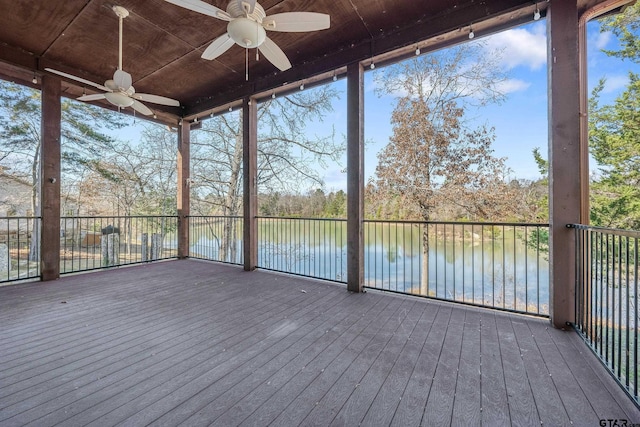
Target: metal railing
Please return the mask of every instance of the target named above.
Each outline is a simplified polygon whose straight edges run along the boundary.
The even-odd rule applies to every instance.
[[[29,279],[34,279],[40,277],[40,247],[38,238],[40,234],[40,217],[2,217],[0,220],[0,283],[12,282]]]
[[[365,287],[422,296],[523,313],[545,316],[549,314],[548,228],[547,224],[434,222],[406,221],[379,221],[365,220],[364,225],[364,277]],[[258,217],[258,267],[271,270],[341,282],[346,282],[346,261],[347,243],[346,220],[279,217]]]
[[[189,226],[190,240],[189,257],[194,258],[210,260],[233,264],[243,265],[243,217],[239,216],[189,216]]]
[[[622,387],[636,403],[640,404],[638,389],[639,366],[638,361],[638,328],[639,324],[638,295],[640,259],[639,247],[640,231],[633,231],[601,228],[582,225],[572,225],[576,230],[576,315],[575,328]]]
[[[308,218],[274,217],[258,217],[258,267],[265,269],[316,278],[341,282],[346,282],[346,220],[340,219]]]
[[[177,257],[177,216],[79,216],[77,217],[61,217],[60,270],[61,274],[167,259]]]
[[[545,316],[549,314],[548,224],[510,223],[432,222],[408,221],[365,221],[365,286],[373,288],[428,297],[515,312]]]

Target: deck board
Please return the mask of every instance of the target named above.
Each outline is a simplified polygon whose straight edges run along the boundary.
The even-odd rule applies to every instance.
[[[462,343],[460,357],[451,425],[464,427],[480,425],[481,415],[481,402],[480,385],[481,379],[480,350],[480,317],[479,313],[472,311],[465,311],[464,327],[462,334]]]
[[[401,426],[419,426],[422,421],[442,347],[446,334],[446,330],[452,311],[451,307],[439,306],[427,338],[418,357],[411,377],[392,421],[392,425]]]
[[[388,318],[382,317],[380,320],[382,324],[380,329],[375,334],[364,332],[364,338],[370,338],[368,343],[356,356],[343,373],[303,421],[304,424],[311,424],[315,425],[329,422],[331,425],[343,407],[360,385],[362,379],[378,356],[390,340],[397,329],[401,328],[408,311],[404,301],[398,301],[399,304],[393,304],[387,312]],[[408,302],[412,306],[416,302]]]
[[[555,329],[548,329],[547,331],[557,346],[563,358],[570,357],[573,363],[567,363],[568,368],[573,374],[579,386],[585,394],[589,402],[599,419],[628,419],[637,424],[638,414],[638,409],[625,394],[619,386],[612,381],[609,373],[603,369],[599,361],[583,343],[577,334],[567,334]]]
[[[506,321],[497,321],[497,328],[500,341],[500,345],[501,355],[505,377],[505,385],[508,397],[510,418],[513,425],[524,426],[535,426],[540,424],[540,417],[538,413],[530,382],[522,380],[527,378],[527,374],[524,361],[521,352],[512,324],[507,318]]]
[[[342,327],[345,331],[307,365],[298,371],[281,387],[276,390],[269,390],[270,396],[266,401],[258,399],[259,406],[248,418],[243,421],[243,425],[264,425],[268,424],[295,425],[301,422],[311,409],[305,402],[319,400],[342,373],[349,361],[349,356],[357,353],[354,349],[365,344],[361,334],[366,328],[374,325],[378,316],[387,305],[388,301],[379,301],[371,305],[362,315],[355,313],[350,317],[349,324]],[[265,392],[260,387],[244,400],[254,399]],[[275,384],[271,381],[266,384],[269,389]],[[291,396],[296,396],[292,402]]]
[[[625,418],[639,423],[640,412],[622,392],[574,332],[555,331],[545,320],[373,291],[351,295],[341,285],[260,271],[248,273],[236,267],[186,259],[64,277],[56,282],[24,284],[0,287],[0,426],[29,425],[205,425],[286,426],[303,424],[326,425],[540,425],[597,423],[600,418]]]
[[[360,382],[335,418],[332,423],[336,425],[359,425],[367,414],[373,402],[399,356],[403,348],[417,324],[424,309],[421,305],[416,303],[410,309],[391,338],[386,344]]]
[[[150,421],[167,420],[160,425],[169,425],[173,422],[177,423],[190,415],[190,402],[196,402],[197,405],[213,391],[219,391],[217,384],[234,373],[247,374],[267,363],[281,351],[285,350],[305,334],[311,332],[314,326],[314,317],[306,316],[321,305],[343,297],[345,295],[332,295],[332,298],[323,297],[311,305],[305,304],[307,298],[299,297],[296,306],[289,306],[286,311],[271,313],[270,317],[252,325],[252,329],[247,329],[247,324],[241,324],[245,319],[239,321],[237,325],[243,333],[236,333],[227,344],[221,349],[217,346],[212,348],[218,352],[214,358],[206,358],[199,354],[194,354],[193,361],[175,361],[180,369],[179,375],[164,372],[151,378],[146,375],[140,375],[139,381],[126,393],[115,393],[106,404],[100,405],[99,412],[95,412],[93,421],[97,421],[99,425],[104,425],[108,419],[101,419],[109,410],[137,414],[135,424],[145,424]],[[287,333],[287,328],[293,328],[295,324],[298,328],[292,333]],[[133,382],[139,380],[135,378],[127,380]],[[80,418],[78,424],[83,424],[84,420]],[[219,390],[225,390],[223,385]]]
[[[465,313],[463,309],[456,307],[452,311],[446,331],[445,339],[438,360],[436,370],[426,406],[422,422],[423,425],[447,425],[451,424],[454,399],[460,361]]]
[[[537,346],[540,351],[546,367],[563,402],[568,415],[573,422],[578,425],[599,424],[599,418],[586,397],[582,389],[575,389],[570,386],[576,383],[577,381],[570,369],[563,369],[554,361],[562,359],[557,347],[549,335],[547,330],[552,326],[539,323],[531,323],[529,326]]]
[[[495,313],[491,312],[486,312],[481,315],[480,359],[481,357],[481,407],[482,415],[481,419],[483,425],[499,426],[512,424],[509,408],[509,401],[506,387],[505,376],[509,376],[504,371],[504,366],[502,362],[502,358],[497,330],[496,317]]]
[[[528,323],[520,321],[514,321],[512,322],[518,344],[521,349],[528,380],[530,382],[534,398],[538,409],[538,413],[543,425],[566,425],[570,424],[569,417],[558,390],[538,347]]]
[[[394,417],[395,413],[410,379],[419,356],[434,320],[437,310],[434,309],[430,310],[422,310],[422,314],[395,363],[391,371],[385,380],[363,421],[363,425],[372,425],[377,423],[385,425],[390,424]]]
[[[248,425],[266,425],[278,416],[290,401],[291,396],[295,396],[307,382],[301,380],[306,374],[307,379],[321,373],[329,361],[334,359],[358,334],[358,329],[349,327],[364,318],[364,322],[373,320],[368,313],[367,317],[352,313],[347,317],[350,311],[344,310],[324,327],[324,332],[320,339],[316,340],[302,351],[292,360],[275,374],[265,373],[253,384],[245,384],[240,391],[244,395],[233,404],[229,404],[229,392],[225,393],[221,399],[208,405],[206,411],[202,411],[188,420],[189,424],[214,421],[217,425],[228,425],[233,422]]]

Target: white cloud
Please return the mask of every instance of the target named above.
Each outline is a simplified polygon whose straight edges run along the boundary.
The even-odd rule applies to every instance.
[[[485,39],[486,43],[485,48],[490,55],[496,51],[502,52],[501,61],[505,68],[510,69],[520,66],[525,66],[533,70],[537,70],[546,64],[547,58],[547,49],[545,28],[544,25],[536,25],[529,29],[519,28],[509,30],[489,36]]]
[[[603,90],[604,94],[614,93],[627,86],[629,80],[627,75],[619,75],[615,76],[606,78],[605,86]]]
[[[526,82],[518,79],[508,79],[502,82],[501,82],[496,85],[496,89],[502,93],[507,94],[519,91],[523,91],[527,89],[531,84],[530,82]]]
[[[593,41],[595,47],[599,50],[604,49],[607,45],[611,39],[613,35],[611,31],[605,31],[607,32],[598,33],[596,37]]]

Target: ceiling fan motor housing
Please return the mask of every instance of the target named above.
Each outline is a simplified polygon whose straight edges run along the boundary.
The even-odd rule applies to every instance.
[[[226,11],[231,17],[235,18],[242,17],[246,17],[254,21],[261,23],[266,16],[264,9],[259,3],[255,3],[254,10],[249,14],[248,11],[250,6],[247,2],[242,2],[242,9],[236,0],[231,0],[228,5]]]
[[[229,22],[227,29],[229,36],[233,39],[235,43],[245,48],[255,48],[261,45],[264,41],[266,37],[266,32],[261,24],[266,15],[266,13],[261,5],[256,3],[253,11],[248,13],[250,6],[248,3],[231,0],[227,7],[227,13],[235,19]]]

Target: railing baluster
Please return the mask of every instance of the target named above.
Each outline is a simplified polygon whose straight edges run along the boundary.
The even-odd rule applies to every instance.
[[[634,252],[635,256],[634,263],[634,305],[635,313],[633,318],[634,322],[633,326],[634,334],[634,392],[633,394],[637,402],[638,400],[638,348],[638,331],[639,327],[638,322],[640,315],[640,311],[638,305],[638,293],[639,289],[638,285],[640,281],[639,278],[639,273],[640,255],[638,242],[640,238],[636,237],[634,239]]]
[[[471,225],[471,271],[472,279],[471,277],[472,289],[472,304],[476,304],[475,295],[475,240],[475,225]]]
[[[455,302],[457,300],[456,283],[456,243],[457,245],[456,237],[456,233],[455,223],[452,226],[452,260],[453,260],[452,264],[453,286],[453,291],[452,298]]]
[[[365,286],[407,293],[427,294],[433,289],[431,297],[520,312],[546,315],[540,307],[546,293],[541,290],[542,249],[541,236],[544,225],[534,224],[472,223],[409,221],[365,221],[365,232],[367,236]],[[116,216],[90,216],[62,217],[63,243],[63,273],[82,271],[168,258],[175,257],[177,216]],[[259,259],[257,267],[345,282],[343,234],[345,219],[278,218],[258,217]],[[227,263],[242,264],[242,249],[238,250],[238,233],[242,233],[242,216],[190,216],[190,257],[214,260]],[[23,259],[23,253],[28,253],[29,241],[24,251],[22,236],[7,242],[17,255],[13,275],[27,276],[40,273],[38,265]],[[534,307],[529,294],[529,271],[530,257],[536,257],[537,302]],[[100,232],[108,226],[119,228],[120,244],[115,248],[113,237]],[[119,252],[119,262],[106,260],[108,265],[103,265],[101,245],[108,245],[111,258]],[[144,258],[142,234],[150,237],[152,257]],[[4,228],[8,236],[11,227],[24,228],[22,220],[15,220]],[[424,244],[429,244],[428,259],[423,260]],[[618,313],[617,323],[623,323],[625,313]],[[497,284],[501,277],[502,289],[496,296]],[[491,281],[491,299],[484,291],[490,287],[487,279]],[[28,219],[27,227],[31,233],[35,225]],[[533,233],[537,236],[534,247],[530,245]],[[620,354],[616,353],[618,364],[623,366]],[[480,243],[475,236],[477,229],[480,233]],[[525,274],[524,285],[519,279]],[[586,322],[589,313],[582,314]],[[627,342],[631,349],[631,334]],[[429,242],[423,239],[426,232]]]
[[[626,324],[625,329],[626,333],[625,346],[625,361],[626,381],[625,385],[629,388],[629,367],[630,369],[629,360],[629,343],[630,335],[629,337],[630,321],[629,313],[630,311],[629,303],[630,297],[629,292],[629,286],[630,282],[629,277],[630,262],[629,245],[629,239],[628,236],[625,240],[626,247],[625,250],[626,259],[625,266],[626,273],[625,284],[626,293],[625,291],[626,311]],[[622,293],[622,288],[619,292]]]
[[[618,302],[617,310],[618,318],[618,359],[617,363],[618,369],[618,377],[621,377],[622,361],[622,306],[622,276],[623,278],[622,269],[622,263],[623,259],[622,248],[623,248],[622,241],[623,236],[619,236],[618,239]]]
[[[517,271],[517,267],[516,244],[516,231],[517,227],[512,227],[513,231],[513,288],[513,310],[517,309],[517,282],[518,278]],[[526,306],[525,309],[526,311]]]
[[[581,269],[578,276],[576,293],[578,300],[576,307],[576,329],[627,394],[638,403],[638,330],[638,265],[640,261],[638,246],[640,231],[617,230],[583,225],[574,225],[577,242],[577,252]]]

